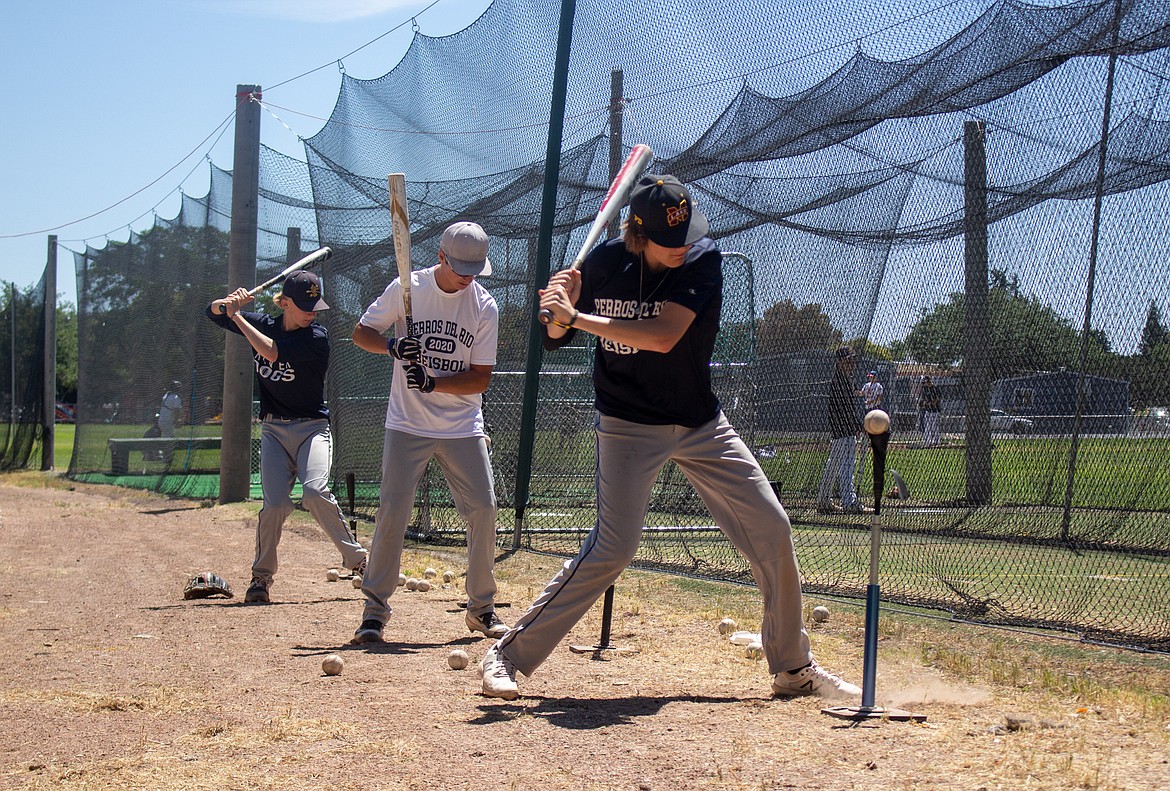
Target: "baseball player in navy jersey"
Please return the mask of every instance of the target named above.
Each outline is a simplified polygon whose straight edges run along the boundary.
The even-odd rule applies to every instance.
[[[481,664],[483,694],[511,700],[519,696],[516,671],[530,676],[632,559],[639,545],[652,488],[661,468],[672,459],[699,493],[721,530],[747,559],[763,599],[762,641],[775,695],[860,696],[860,689],[822,669],[813,659],[803,622],[801,582],[788,518],[760,466],[723,413],[710,384],[710,362],[719,325],[722,294],[721,255],[686,187],[671,175],[645,175],[634,188],[622,238],[595,247],[579,269],[556,272],[541,294],[540,305],[553,315],[543,344],[550,351],[568,343],[577,330],[597,335],[594,367],[597,449],[597,521],[574,559],[567,561],[528,610],[488,652]]]
[[[497,639],[507,628],[495,614],[494,566],[497,506],[482,409],[482,393],[488,389],[497,354],[498,308],[495,300],[475,278],[491,274],[488,236],[478,224],[460,221],[446,228],[440,243],[437,265],[411,273],[413,336],[407,334],[400,280],[395,278],[361,316],[352,336],[357,347],[395,358],[385,426],[380,495],[368,567],[361,586],[366,599],[363,618],[353,638],[356,643],[379,643],[392,610],[390,598],[397,589],[403,542],[415,500],[416,489],[430,459],[435,457],[450,487],[457,510],[467,523],[468,557],[466,627]],[[388,340],[383,334],[393,328],[395,336]]]
[[[333,456],[329,414],[323,394],[330,349],[327,329],[314,320],[317,312],[329,307],[321,297],[320,281],[315,274],[303,270],[288,276],[275,303],[284,312],[277,317],[240,310],[254,299],[244,287],[209,305],[205,314],[218,325],[245,338],[253,348],[256,377],[259,387],[261,430],[261,475],[263,503],[259,516],[251,581],[244,602],[269,603],[269,592],[277,567],[277,549],[284,521],[294,509],[291,494],[296,478],[302,480],[302,503],[342,553],[345,565],[359,574],[363,573],[367,552],[351,535],[339,506],[327,485]]]

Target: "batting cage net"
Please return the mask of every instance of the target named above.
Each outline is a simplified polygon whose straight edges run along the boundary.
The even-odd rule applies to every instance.
[[[261,149],[257,283],[278,271],[290,255],[328,244],[335,255],[323,270],[333,348],[328,393],[334,417],[336,483],[353,473],[359,512],[369,519],[376,504],[389,363],[354,348],[349,336],[363,311],[394,275],[386,175],[406,172],[415,268],[436,264],[438,238],[450,221],[474,219],[492,235],[493,274],[483,281],[501,306],[500,350],[484,409],[492,435],[501,545],[572,555],[596,518],[590,341],[529,359],[537,287],[576,253],[618,164],[636,142],[655,150],[651,171],[673,173],[690,185],[724,253],[724,311],[713,375],[724,409],[756,454],[792,518],[806,591],[862,598],[868,579],[869,517],[856,513],[850,488],[873,507],[873,455],[860,440],[846,470],[828,469],[827,395],[840,345],[856,351],[855,385],[876,382],[893,426],[882,501],[881,591],[891,601],[946,610],[970,620],[1068,630],[1090,640],[1170,651],[1166,580],[1170,573],[1170,357],[1170,236],[1165,229],[1170,186],[1170,7],[1162,0],[1055,3],[865,0],[796,7],[734,0],[684,0],[661,7],[577,1],[561,122],[556,77],[561,5],[548,0],[496,0],[475,23],[455,35],[431,38],[418,29],[402,61],[367,81],[344,74],[331,118],[304,142],[304,161]],[[185,198],[180,215],[122,243],[77,253],[81,378],[74,476],[206,497],[215,495],[224,334],[200,316],[208,301],[226,293],[231,174],[214,168],[207,197]],[[751,574],[677,468],[668,464],[656,485],[636,565],[751,584]],[[432,469],[419,488],[413,538],[461,543],[464,530],[441,475]],[[543,182],[551,134],[559,179],[547,229],[552,261],[539,261]],[[183,398],[183,415],[170,441],[153,441],[154,416],[171,388]],[[272,113],[277,91],[251,97]]]
[[[45,279],[43,275],[40,281],[22,291],[11,285],[0,292],[0,410],[3,432],[0,436],[0,470],[7,471],[37,466],[40,460],[33,455],[41,446],[44,417],[45,301]]]

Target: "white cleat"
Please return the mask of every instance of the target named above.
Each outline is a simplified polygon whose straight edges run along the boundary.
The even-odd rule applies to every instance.
[[[517,671],[513,664],[494,645],[485,655],[480,664],[480,670],[482,677],[482,691],[485,696],[513,700],[519,698],[519,691],[515,676]]]
[[[824,698],[859,698],[862,693],[860,688],[827,671],[813,661],[809,665],[794,672],[783,671],[775,674],[772,683],[772,690],[775,695],[786,697],[810,695],[817,695]]]

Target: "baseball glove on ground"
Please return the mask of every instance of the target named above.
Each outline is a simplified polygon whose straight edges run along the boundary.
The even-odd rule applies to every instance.
[[[184,599],[192,599],[205,598],[218,595],[222,595],[231,599],[234,595],[230,584],[219,575],[213,572],[207,571],[198,574],[190,578],[184,589],[183,594]]]

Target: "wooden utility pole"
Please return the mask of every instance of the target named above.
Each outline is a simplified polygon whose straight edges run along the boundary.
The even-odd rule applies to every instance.
[[[228,291],[241,287],[252,288],[255,284],[257,245],[260,132],[260,106],[253,98],[260,99],[261,90],[259,85],[237,85],[234,152],[232,182],[232,210],[229,248]],[[222,431],[219,503],[245,501],[250,494],[253,352],[247,341],[234,333],[227,333],[225,348]]]

